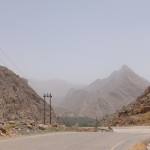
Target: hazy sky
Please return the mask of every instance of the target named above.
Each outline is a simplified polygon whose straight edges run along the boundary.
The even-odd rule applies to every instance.
[[[150,81],[150,0],[0,0],[0,48],[2,48],[19,68],[30,78],[41,79],[45,80],[57,78],[79,83],[89,83],[99,78],[103,78],[107,76],[115,70],[118,70],[124,64],[128,65],[131,68],[137,73]],[[9,68],[22,76],[18,70],[12,66],[0,51],[0,64],[3,65],[2,61],[6,63]]]

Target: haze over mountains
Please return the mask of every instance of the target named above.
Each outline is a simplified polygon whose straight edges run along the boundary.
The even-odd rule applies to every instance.
[[[149,81],[148,81],[143,78],[139,76],[127,66],[123,65],[120,70],[116,71],[115,71],[108,77],[104,79],[98,79],[96,80],[92,83],[88,85],[74,85],[62,80],[55,80],[43,81],[29,80],[30,84],[36,91],[40,96],[43,96],[43,93],[47,92],[51,92],[53,96],[52,103],[55,107],[54,109],[56,113],[56,115],[61,116],[86,116],[90,117],[95,118],[96,116],[100,118],[108,114],[111,114],[119,110],[124,106],[126,106],[135,100],[144,90],[144,89],[150,85]]]
[[[118,71],[116,71],[112,73],[109,77],[102,80],[99,79],[95,81],[91,84],[83,88],[76,90],[70,90],[64,100],[61,104],[62,105],[60,106],[69,111],[76,116],[86,116],[90,117],[95,118],[96,116],[100,118],[108,114],[114,113],[117,110],[122,108],[122,107],[127,105],[134,101],[136,97],[142,93],[147,86],[149,86],[149,82],[144,79],[140,77],[129,68],[129,67],[125,65]]]
[[[30,79],[28,80],[30,85],[39,95],[40,96],[43,98],[43,94],[46,93],[51,93],[53,97],[52,98],[53,102],[52,100],[52,105],[57,106],[59,106],[63,100],[67,93],[71,88],[80,88],[86,86],[84,85],[79,85],[67,82],[68,81],[58,79],[48,80],[46,81]]]

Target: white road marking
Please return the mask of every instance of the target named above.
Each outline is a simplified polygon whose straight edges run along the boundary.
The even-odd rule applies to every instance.
[[[131,137],[124,140],[119,143],[111,148],[110,150],[114,150],[123,143],[127,141],[135,138],[141,136],[147,136],[145,135],[136,135],[138,136]],[[149,137],[150,135],[146,135]]]

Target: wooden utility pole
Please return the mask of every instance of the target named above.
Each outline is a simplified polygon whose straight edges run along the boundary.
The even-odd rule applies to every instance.
[[[98,122],[97,118],[96,116],[95,128],[95,132],[97,132]]]
[[[46,97],[50,98],[50,104],[49,109],[50,123],[51,126],[52,122],[52,113],[51,109],[52,111],[51,107],[52,109],[51,105],[51,101],[52,95],[47,93],[47,96],[45,93],[43,97],[44,97],[44,126],[46,123],[46,119],[45,115],[46,115],[45,111],[47,111],[45,109],[46,105],[45,107],[46,103],[46,99],[45,101]]]
[[[51,119],[52,121],[51,112],[51,101],[52,95],[51,94],[49,95],[50,99],[50,126],[51,124]]]
[[[44,94],[43,98],[44,96],[44,126],[46,124],[45,117],[45,107],[46,103],[45,99],[46,95]]]

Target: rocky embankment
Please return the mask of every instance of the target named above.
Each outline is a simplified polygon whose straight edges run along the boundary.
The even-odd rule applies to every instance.
[[[105,118],[105,119],[101,121],[101,126],[103,123],[103,125],[120,126],[124,126],[141,125],[150,125],[150,87],[148,87],[141,96],[138,97],[136,101],[128,106],[123,110],[117,113],[118,114],[114,116],[116,117],[108,117],[112,119]]]
[[[23,120],[21,121],[9,121],[2,124],[0,124],[0,137],[5,137],[9,136],[9,137],[21,135],[36,134],[49,132],[60,131],[67,131],[70,129],[68,128],[64,125],[60,125],[56,123],[51,125],[36,124],[33,120]]]
[[[9,121],[2,124],[0,124],[0,137],[10,137],[22,135],[29,135],[45,133],[56,132],[60,132],[64,131],[66,132],[70,131],[75,132],[113,132],[113,129],[109,127],[108,128],[104,128],[86,127],[78,127],[74,126],[70,127],[66,127],[65,125],[61,125],[57,123],[55,123],[51,125],[36,124],[33,120],[24,120],[20,121]]]

